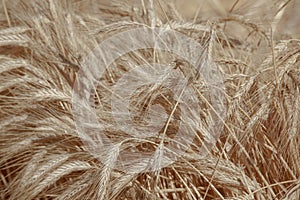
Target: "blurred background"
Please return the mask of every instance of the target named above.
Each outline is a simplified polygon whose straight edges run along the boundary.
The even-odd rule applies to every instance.
[[[231,14],[235,14],[251,16],[250,18],[254,21],[264,23],[272,23],[273,16],[277,14],[278,21],[276,21],[277,25],[275,32],[283,34],[288,34],[298,38],[300,37],[300,0],[283,0],[279,1],[273,0],[250,0],[252,1],[244,0],[209,0],[211,1],[203,0],[175,0],[178,10],[181,11],[186,18],[193,19],[197,16],[202,19],[204,18],[211,19],[218,17],[225,17]],[[282,8],[278,13],[278,7]]]

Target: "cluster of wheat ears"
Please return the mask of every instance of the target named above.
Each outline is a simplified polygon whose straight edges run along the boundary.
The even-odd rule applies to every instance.
[[[289,0],[277,1],[227,1],[226,5],[221,1],[194,1],[190,4],[178,1],[146,0],[70,0],[21,0],[7,1],[3,0],[1,4],[0,27],[0,199],[22,200],[37,199],[104,199],[242,199],[273,199],[296,200],[300,198],[300,44],[296,34],[283,29],[292,27],[285,17],[295,2]],[[191,38],[202,46],[207,59],[217,68],[222,78],[224,114],[218,129],[209,129],[217,117],[211,108],[212,98],[204,80],[206,74],[189,73],[194,69],[188,62],[169,52],[152,49],[142,49],[122,55],[107,67],[92,96],[96,118],[103,127],[101,134],[107,136],[114,148],[109,152],[102,146],[90,146],[80,134],[74,114],[74,107],[79,106],[73,102],[74,85],[87,57],[101,42],[115,34],[140,27],[158,27],[176,31]],[[154,86],[149,83],[133,92],[129,102],[132,124],[140,131],[161,122],[160,117],[172,115],[168,123],[164,124],[155,136],[141,138],[131,133],[132,129],[124,127],[120,129],[112,115],[111,99],[114,94],[114,85],[135,66],[150,66],[152,62],[165,64],[189,79],[189,88],[194,94],[193,103],[175,100],[172,88]],[[160,165],[160,158],[151,160],[152,169],[137,166],[145,163],[129,163],[136,153],[147,155],[165,143],[161,137],[162,132],[171,144],[180,130],[193,135],[193,140],[166,165]],[[217,140],[211,144],[204,139],[209,131],[219,131],[211,136]],[[122,155],[127,165],[116,167],[116,160],[120,164]],[[192,104],[202,109],[184,109]],[[146,80],[152,75],[147,72],[141,77]],[[207,145],[205,153],[199,149]],[[185,124],[185,131],[180,128],[181,124]],[[149,110],[148,107],[161,108]],[[194,53],[200,50],[191,49]]]

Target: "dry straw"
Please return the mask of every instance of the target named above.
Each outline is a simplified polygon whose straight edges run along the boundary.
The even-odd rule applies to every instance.
[[[209,11],[207,2],[198,1],[192,17],[186,15],[188,11],[176,1],[150,1],[138,0],[114,1],[78,0],[66,1],[50,0],[46,1],[30,0],[3,1],[1,7],[0,60],[0,198],[15,200],[44,199],[188,199],[271,199],[296,200],[300,198],[300,63],[300,42],[295,34],[281,35],[282,26],[291,22],[285,21],[289,6],[296,2],[290,1],[273,1],[269,4],[264,1],[237,1],[226,4],[227,8],[218,1],[213,1]],[[195,131],[195,138],[189,149],[173,163],[155,172],[134,172],[135,168],[128,169],[133,173],[126,173],[112,168],[115,159],[125,148],[134,146],[141,151],[155,148],[158,138],[145,141],[139,139],[125,141],[129,133],[114,129],[110,103],[112,85],[128,70],[130,65],[150,63],[154,58],[156,62],[175,64],[174,55],[149,49],[129,53],[118,60],[106,73],[95,93],[95,107],[97,115],[107,127],[104,132],[114,141],[124,140],[125,147],[120,148],[116,146],[112,155],[103,160],[99,160],[91,153],[78,135],[72,110],[72,98],[73,86],[84,59],[100,42],[119,32],[145,26],[167,27],[176,30],[193,38],[202,45],[210,58],[222,73],[224,81],[227,111],[222,130],[215,146],[211,148],[206,156],[199,158],[198,149],[203,143],[204,126]],[[135,123],[147,123],[147,109],[136,105],[144,105],[158,103],[171,113],[174,102],[158,97],[169,92],[163,88],[159,88],[150,94],[141,92],[134,95],[131,106]],[[201,78],[193,77],[192,84],[203,110],[198,112],[204,124],[209,123],[212,118],[209,108],[210,99],[205,99],[207,91]],[[190,66],[177,61],[177,67],[184,75],[191,71]],[[179,129],[175,121],[169,124],[167,135],[171,137],[171,131]],[[174,116],[183,114],[175,110]]]

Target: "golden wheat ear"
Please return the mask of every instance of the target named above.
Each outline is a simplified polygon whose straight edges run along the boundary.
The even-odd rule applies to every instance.
[[[7,200],[54,199],[64,200],[149,199],[199,200],[214,199],[261,199],[296,200],[300,198],[300,58],[299,28],[290,11],[299,7],[298,1],[262,1],[208,1],[114,0],[58,1],[19,0],[3,1],[0,5],[0,199]]]

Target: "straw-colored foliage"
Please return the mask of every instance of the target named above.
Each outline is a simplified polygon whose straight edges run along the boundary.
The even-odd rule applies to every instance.
[[[3,0],[1,4],[0,59],[0,199],[22,200],[37,199],[178,199],[271,199],[296,200],[300,198],[300,43],[297,27],[298,12],[292,12],[298,1],[261,1],[215,1],[107,0]],[[118,129],[110,113],[114,84],[136,64],[150,65],[152,61],[172,66],[189,78],[189,86],[194,92],[201,110],[192,110],[193,117],[199,116],[202,125],[190,132],[196,136],[186,151],[176,157],[176,161],[155,171],[145,170],[129,165],[123,170],[113,167],[118,156],[129,148],[142,153],[147,149],[157,149],[162,142],[160,136],[144,140],[131,134],[131,129]],[[209,94],[202,79],[195,74],[187,61],[181,61],[171,53],[152,49],[139,50],[122,56],[105,72],[95,94],[95,110],[99,121],[106,127],[104,133],[113,141],[119,141],[109,153],[98,150],[101,156],[93,154],[77,129],[74,114],[73,87],[80,70],[84,70],[84,60],[98,44],[117,33],[144,26],[167,28],[189,36],[202,45],[207,59],[215,63],[223,78],[226,113],[215,145],[211,146],[205,156],[201,156],[200,147],[204,146],[205,126],[214,120]],[[178,101],[171,97],[165,99],[172,91],[166,88],[147,85],[133,94],[130,105],[135,126],[145,127],[149,121],[147,105],[159,105],[165,115],[175,115],[162,129],[163,134],[171,140],[172,131],[176,132],[186,112],[177,108]]]

